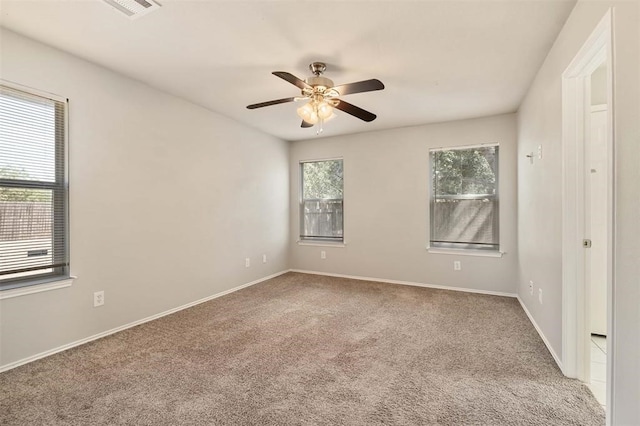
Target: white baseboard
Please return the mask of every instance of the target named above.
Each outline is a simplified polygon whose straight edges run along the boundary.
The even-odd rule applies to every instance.
[[[558,366],[563,373],[564,374],[562,363],[560,359],[552,347],[544,334],[541,329],[536,322],[519,296],[517,296],[517,299],[532,324],[538,333]]]
[[[371,277],[366,277],[322,272],[296,269],[292,269],[289,271],[293,272],[317,275],[345,278],[359,280],[380,282],[394,284],[413,286],[429,288],[448,290],[466,292],[499,296],[510,297],[517,297],[517,295],[513,293],[499,292],[495,291],[464,288],[429,284],[405,281],[384,279]]]
[[[284,270],[259,279],[207,297],[165,311],[109,330],[69,343],[11,363],[0,366],[0,373],[54,354],[107,336],[118,332],[174,313],[194,306],[223,296],[276,277],[291,271],[289,270]]]

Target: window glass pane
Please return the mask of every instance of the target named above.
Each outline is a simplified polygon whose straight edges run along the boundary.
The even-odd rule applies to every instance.
[[[302,174],[301,226],[301,239],[319,239],[342,240],[343,236],[343,160],[327,160],[329,161],[307,162],[301,164]]]
[[[0,91],[0,178],[54,182],[55,177],[56,117],[55,102],[47,99],[27,95],[23,96],[5,91]]]
[[[497,160],[496,153],[497,147],[482,147],[466,150],[455,150],[437,151],[433,153],[434,159],[434,166],[435,196],[448,195],[495,194],[495,186],[497,173]]]
[[[497,188],[498,166],[498,146],[487,146],[462,149],[431,151],[433,189],[431,204],[431,245],[437,247],[466,248],[482,248],[497,249],[499,244],[498,214],[499,210]]]
[[[53,190],[10,188],[0,187],[0,260],[0,273],[15,270],[21,270],[52,265],[53,261]],[[38,270],[0,275],[0,280],[6,280],[36,274],[41,274],[48,270]]]
[[[323,161],[302,163],[303,173],[303,199],[342,199],[343,195],[343,164],[342,160],[332,160],[330,161]]]
[[[343,200],[305,200],[303,203],[303,217],[304,223],[302,236],[307,238],[311,237],[322,238],[342,238],[343,234]]]
[[[470,199],[465,200],[457,199],[439,199],[435,201],[433,213],[432,241],[442,243],[481,244],[489,244],[494,245],[499,243],[493,236],[497,236],[497,229],[493,229],[497,221],[494,215],[497,211],[496,205],[492,200],[484,198],[476,200]]]

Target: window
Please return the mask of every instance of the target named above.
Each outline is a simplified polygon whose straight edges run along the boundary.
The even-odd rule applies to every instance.
[[[0,85],[0,289],[7,289],[35,283],[46,278],[68,275],[67,236],[67,193],[65,181],[65,125],[66,103]]]
[[[316,161],[304,162],[300,163],[301,171],[300,234],[300,240],[308,240],[343,241],[343,160],[327,160],[325,161]]]
[[[430,205],[431,228],[430,239],[430,247],[436,248],[499,250],[498,148],[497,144],[470,147],[435,149],[430,151],[432,186]]]

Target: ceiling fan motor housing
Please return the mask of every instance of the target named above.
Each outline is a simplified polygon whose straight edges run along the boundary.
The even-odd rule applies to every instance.
[[[314,88],[314,91],[319,91],[316,89],[320,89],[320,91],[323,91],[334,86],[333,81],[325,77],[321,76],[313,76],[306,79],[305,82]]]

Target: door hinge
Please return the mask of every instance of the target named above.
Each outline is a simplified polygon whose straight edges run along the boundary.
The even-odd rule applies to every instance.
[[[583,246],[585,248],[591,248],[592,244],[592,241],[589,239],[583,239],[582,247]]]

